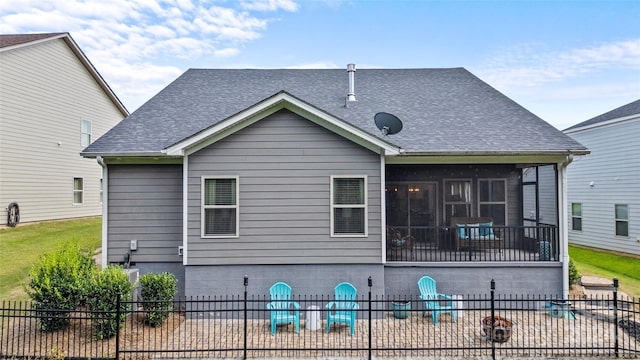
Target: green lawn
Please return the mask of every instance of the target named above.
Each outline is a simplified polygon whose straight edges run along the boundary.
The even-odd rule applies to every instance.
[[[101,217],[95,217],[76,220],[48,222],[24,225],[13,228],[0,229],[0,300],[28,300],[23,288],[28,278],[28,272],[43,254],[53,252],[66,242],[77,243],[81,249],[86,250],[92,253],[101,246]]]
[[[626,292],[631,296],[640,297],[640,259],[629,256],[624,256],[596,250],[573,246],[569,246],[569,254],[579,272],[583,275],[591,275],[611,279],[615,277],[619,278],[620,290]]]

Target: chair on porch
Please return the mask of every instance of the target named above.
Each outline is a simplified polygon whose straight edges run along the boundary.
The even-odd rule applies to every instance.
[[[432,318],[435,325],[438,325],[438,316],[442,313],[447,313],[451,314],[453,322],[457,322],[457,315],[452,297],[444,294],[437,293],[435,280],[428,276],[423,276],[417,283],[420,293],[420,298],[423,302],[423,317],[427,311],[431,311]]]
[[[335,297],[334,301],[329,302],[325,307],[327,314],[326,329],[326,333],[329,333],[331,324],[334,323],[346,323],[350,328],[350,335],[354,334],[356,315],[359,305],[355,302],[357,291],[353,285],[347,282],[342,282],[334,288]]]
[[[391,226],[387,226],[386,236],[387,242],[387,249],[391,256],[392,260],[414,260],[413,247],[414,249],[414,240],[413,236],[409,235],[405,235],[403,236],[401,232],[395,228]],[[409,252],[408,256],[403,256],[405,250]]]
[[[300,332],[299,312],[300,306],[297,302],[291,301],[291,287],[287,284],[283,282],[277,282],[269,289],[271,302],[267,303],[267,307],[270,311],[271,331],[274,336],[276,332],[276,325],[293,323],[295,325],[296,333]]]

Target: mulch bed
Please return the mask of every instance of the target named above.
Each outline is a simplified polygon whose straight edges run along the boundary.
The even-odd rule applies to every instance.
[[[116,338],[101,340],[95,339],[88,313],[82,310],[78,310],[70,315],[71,321],[67,328],[51,332],[44,332],[39,329],[36,319],[28,317],[21,317],[3,318],[4,322],[0,326],[0,357],[45,357],[57,359],[66,357],[97,358],[114,358],[116,351]],[[145,349],[156,345],[153,341],[162,341],[185,321],[184,313],[178,313],[171,314],[160,326],[154,327],[144,325],[142,313],[134,313],[128,316],[121,328],[119,338],[120,348],[133,349]],[[128,354],[126,358],[147,358],[142,352],[139,356],[135,354]]]

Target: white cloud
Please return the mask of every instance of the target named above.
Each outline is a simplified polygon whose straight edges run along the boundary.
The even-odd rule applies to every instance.
[[[574,49],[558,53],[538,53],[536,46],[529,47],[525,46],[511,50],[500,56],[493,58],[479,70],[483,78],[496,87],[504,89],[517,87],[536,86],[546,83],[579,77],[585,74],[605,69],[620,68],[640,69],[640,38],[623,41],[584,48]]]
[[[214,51],[214,55],[218,57],[229,57],[237,55],[240,51],[239,49],[235,48],[224,48],[226,49],[222,49],[216,50]]]
[[[138,98],[143,94],[148,98],[185,70],[175,66],[164,66],[170,64],[180,64],[187,69],[191,64],[184,59],[195,61],[200,58],[221,57],[227,58],[238,55],[243,44],[261,37],[269,23],[277,20],[265,16],[263,12],[296,11],[299,7],[293,0],[267,0],[245,1],[240,3],[209,0],[47,0],[1,0],[0,33],[69,32],[116,93],[131,111],[143,102]]]
[[[298,5],[294,1],[288,0],[253,0],[251,1],[242,1],[241,6],[245,9],[249,10],[268,11],[275,11],[281,9],[291,12],[297,11]]]

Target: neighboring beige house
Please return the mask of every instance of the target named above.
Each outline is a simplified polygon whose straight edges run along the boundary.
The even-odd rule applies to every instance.
[[[78,153],[128,115],[128,111],[120,101],[68,33],[0,35],[0,210],[0,226],[7,226],[9,210],[14,214],[19,210],[19,223],[48,220],[101,215],[101,191],[102,171],[100,166],[95,160],[82,158]],[[9,226],[18,219],[11,217]]]

